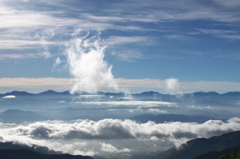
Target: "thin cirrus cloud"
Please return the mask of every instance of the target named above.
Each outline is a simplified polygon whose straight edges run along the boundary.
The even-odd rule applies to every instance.
[[[3,10],[2,13],[6,15],[5,19],[1,19],[1,21],[7,21],[0,26],[5,28],[14,27],[20,27],[21,24],[22,27],[43,26],[56,26],[60,27],[69,26],[74,26],[96,30],[117,29],[125,28],[118,24],[119,22],[126,23],[133,21],[152,22],[172,21],[181,20],[194,20],[203,19],[217,21],[239,21],[239,19],[234,15],[238,14],[234,12],[221,12],[221,15],[217,10],[221,10],[214,5],[207,8],[205,7],[204,3],[194,2],[196,3],[188,3],[188,5],[183,5],[189,1],[178,2],[174,1],[170,3],[166,2],[161,2],[161,5],[157,5],[153,0],[152,3],[146,3],[142,1],[138,3],[133,5],[130,1],[127,1],[122,4],[108,3],[105,10],[102,10],[102,12],[112,12],[111,16],[97,16],[92,13],[86,13],[91,10],[91,7],[84,9],[85,13],[77,19],[70,17],[66,17],[68,18],[57,16],[62,14],[69,15],[69,10],[63,10],[57,7],[56,11],[38,12],[41,14],[35,14],[38,13],[37,7],[33,8],[37,10],[35,11],[31,9],[27,10],[20,10],[16,7],[14,8],[6,5],[2,5]],[[139,8],[145,8],[147,7],[151,8],[151,12],[156,14],[147,14],[146,8],[141,11]],[[134,8],[138,8],[139,14],[131,14],[134,10]],[[71,8],[72,10],[76,10],[76,7],[70,5],[65,7]],[[59,6],[60,4],[55,1],[52,5]],[[196,11],[194,5],[198,5],[200,8]],[[145,29],[136,25],[134,29],[135,31],[137,26],[143,30]],[[215,1],[216,5],[223,2]],[[40,3],[45,3],[51,6],[51,3],[42,2]],[[175,5],[179,6],[177,12],[176,10]],[[162,8],[160,11],[159,8],[153,8],[156,6]],[[117,14],[116,15],[116,11],[121,11]],[[118,16],[120,15],[124,14],[126,16]],[[113,10],[108,10],[109,7]],[[8,22],[6,19],[10,19]],[[23,20],[26,23],[22,23]],[[167,6],[168,10],[165,9]],[[114,21],[117,23],[112,23]],[[175,10],[174,12],[171,10]],[[125,27],[126,29],[129,27]],[[98,28],[94,27],[97,26]]]
[[[190,2],[187,0],[179,2],[178,1],[164,2],[157,2],[153,0],[148,3],[141,1],[134,3],[134,1],[126,1],[121,3],[109,2],[104,2],[105,9],[101,9],[91,2],[84,3],[85,8],[80,8],[68,3],[61,4],[61,1],[56,1],[48,2],[44,1],[23,3],[16,3],[19,5],[12,5],[18,1],[11,0],[13,1],[3,1],[0,3],[1,9],[0,13],[5,16],[0,17],[1,24],[0,26],[5,32],[1,31],[1,49],[28,49],[33,48],[37,49],[39,46],[43,46],[43,55],[47,58],[51,56],[48,46],[56,45],[60,47],[64,45],[68,41],[63,41],[59,42],[59,37],[71,35],[72,30],[68,27],[78,28],[84,30],[94,30],[98,31],[117,30],[128,32],[146,32],[155,30],[162,31],[158,28],[154,28],[144,27],[144,24],[153,23],[161,23],[161,27],[166,25],[167,31],[160,37],[172,40],[190,40],[195,38],[183,32],[182,34],[176,34],[175,32],[177,28],[168,27],[168,22],[175,22],[183,20],[193,21],[194,20],[207,20],[210,22],[217,22],[232,23],[239,22],[238,12],[227,7],[229,7],[240,4],[236,1],[231,1],[227,4],[221,0],[215,0],[212,4],[207,6],[202,2]],[[149,43],[152,44],[156,44],[148,40],[153,38],[152,37],[144,36],[136,36],[136,34],[131,37],[121,37],[113,35],[106,39],[105,43],[116,45],[130,43],[135,43],[140,45]],[[132,61],[146,56],[140,56],[141,52],[131,56],[127,52],[117,55],[123,60]],[[53,29],[57,36],[52,39],[43,39],[44,35],[40,34],[47,29]],[[239,36],[228,34],[226,29],[226,34],[216,37],[221,38],[239,40]],[[33,33],[41,35],[41,39],[36,39]],[[81,15],[77,12],[73,13],[70,11],[81,11]],[[137,8],[139,14],[133,14]],[[65,5],[63,6],[68,9],[62,9],[61,5]],[[81,7],[83,2],[78,2]],[[44,5],[44,11],[40,8]],[[53,10],[47,9],[52,7],[54,6]],[[197,4],[198,9],[194,8]],[[220,3],[222,7],[218,7]],[[4,59],[8,59],[6,55]],[[26,57],[31,58],[31,56],[27,56]],[[94,12],[91,10],[97,10]],[[19,58],[15,56],[17,60]],[[73,14],[76,16],[71,16]]]
[[[31,58],[35,58],[44,57],[44,54],[40,53],[36,53],[32,54],[31,53],[19,54],[14,54],[10,53],[8,54],[0,54],[0,60],[13,59],[22,59]]]
[[[112,55],[117,56],[119,59],[120,60],[124,61],[133,62],[138,59],[143,59],[148,57],[145,57],[145,55],[139,51],[135,50],[120,50],[122,51],[118,51],[112,52]]]

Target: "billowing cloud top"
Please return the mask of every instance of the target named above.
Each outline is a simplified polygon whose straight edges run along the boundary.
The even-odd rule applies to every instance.
[[[218,120],[210,120],[202,124],[194,123],[184,123],[180,122],[162,123],[157,124],[150,121],[146,123],[137,123],[131,120],[106,119],[98,121],[82,120],[78,120],[70,122],[56,121],[51,121],[37,122],[28,124],[26,123],[18,125],[19,124],[14,124],[0,123],[0,138],[1,142],[13,142],[16,144],[21,144],[30,146],[33,145],[46,146],[55,151],[62,151],[66,153],[88,155],[92,155],[103,152],[104,153],[127,153],[133,151],[136,147],[133,146],[128,148],[124,147],[115,146],[109,143],[111,141],[138,142],[149,143],[154,142],[158,143],[165,142],[172,142],[177,146],[185,142],[190,139],[201,137],[209,137],[222,134],[228,132],[240,130],[240,118],[233,118],[225,122]],[[94,147],[99,147],[96,149],[92,148]]]
[[[171,138],[185,138],[208,137],[217,134],[230,131],[235,131],[240,130],[240,118],[232,118],[225,123],[219,120],[210,120],[202,124],[194,123],[183,123],[179,122],[165,123],[161,123],[157,124],[150,121],[146,123],[137,123],[131,120],[106,119],[98,121],[83,120],[75,121],[71,123],[67,123],[60,121],[54,121],[38,122],[30,124],[24,125],[18,125],[15,127],[1,127],[1,134],[3,141],[6,136],[12,135],[17,136],[25,136],[35,138],[39,138],[46,139],[50,138],[55,139],[73,139],[77,138],[82,139],[127,139],[131,138],[136,139],[145,139],[149,140],[154,139],[160,139],[168,137]]]

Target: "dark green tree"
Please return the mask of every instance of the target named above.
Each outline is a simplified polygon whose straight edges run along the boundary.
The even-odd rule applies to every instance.
[[[236,159],[237,158],[237,154],[234,150],[229,156],[229,159]]]
[[[237,157],[240,157],[240,147],[239,150],[237,152]]]
[[[226,155],[222,155],[219,159],[229,159],[229,154],[224,154]]]

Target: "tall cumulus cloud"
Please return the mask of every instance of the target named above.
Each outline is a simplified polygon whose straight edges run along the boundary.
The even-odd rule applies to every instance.
[[[71,93],[79,92],[84,91],[95,93],[99,90],[99,88],[104,86],[111,87],[117,89],[117,85],[114,80],[114,76],[113,76],[111,71],[113,67],[107,63],[104,59],[105,54],[104,53],[106,46],[101,46],[100,41],[99,34],[92,36],[88,34],[84,36],[81,36],[82,31],[76,31],[73,35],[73,40],[68,44],[68,48],[66,51],[66,55],[68,60],[69,70],[71,74],[75,79],[76,84],[72,87]]]

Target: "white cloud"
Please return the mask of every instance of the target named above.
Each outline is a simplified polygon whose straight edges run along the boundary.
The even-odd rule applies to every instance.
[[[32,48],[37,46],[40,45],[40,41],[36,41],[24,40],[0,40],[0,45],[1,49],[18,49],[22,48],[23,49]],[[53,44],[55,43],[48,42],[48,43]]]
[[[98,105],[113,105],[117,106],[121,105],[130,106],[140,106],[147,107],[162,106],[173,107],[177,107],[177,105],[178,104],[169,102],[155,101],[111,101],[107,102],[74,102],[77,103],[86,104],[93,105],[91,104]]]
[[[58,57],[53,65],[53,69],[54,68],[62,63],[61,59]]]
[[[18,1],[13,0],[8,3],[8,1],[1,1],[0,6],[1,9],[0,14],[2,15],[0,18],[1,23],[0,28],[2,28],[0,40],[0,49],[35,49],[36,53],[41,45],[43,49],[42,56],[25,56],[25,58],[29,58],[33,57],[38,58],[43,56],[47,58],[52,56],[53,53],[49,51],[52,45],[60,47],[64,44],[63,39],[68,40],[71,30],[69,27],[78,28],[82,30],[95,30],[100,31],[114,29],[128,32],[129,31],[137,31],[139,32],[153,30],[148,27],[144,27],[146,23],[156,23],[172,22],[182,20],[186,21],[199,20],[208,20],[228,23],[239,22],[238,12],[233,10],[228,10],[228,7],[238,6],[239,2],[233,1],[227,3],[222,0],[214,0],[217,5],[222,4],[226,11],[213,5],[209,5],[207,8],[204,3],[198,2],[189,3],[188,1],[181,1],[161,2],[151,1],[147,3],[143,1],[138,1],[137,5],[134,1],[126,1],[121,4],[113,2],[106,4],[106,8],[99,11],[104,14],[95,14],[91,9],[97,7],[94,3],[89,2],[87,6],[83,8],[77,8],[69,3],[61,3],[61,1],[50,2],[42,1],[27,4],[21,3],[17,3]],[[133,43],[140,45],[153,44],[152,37],[146,36],[130,36],[132,37],[110,35],[110,36],[106,38],[104,43],[107,45],[119,45]],[[118,54],[115,50],[117,58],[127,61],[133,61],[137,59],[147,58],[139,51],[134,51],[134,53],[127,51]],[[164,36],[171,39],[191,39],[191,36],[177,34],[171,33],[171,35]],[[218,37],[239,40],[239,35],[226,35]],[[75,10],[82,11],[81,15],[77,14],[71,16]],[[38,8],[42,5],[48,6],[44,11]],[[38,34],[40,39],[36,38],[33,33]],[[160,32],[163,30],[158,28],[154,30]],[[45,30],[52,30],[54,34],[50,33]],[[17,58],[20,56],[11,56],[11,58]],[[52,9],[54,5],[54,9],[47,10],[48,7]],[[17,5],[12,5],[15,1]],[[51,38],[47,36],[51,34]],[[199,8],[196,10],[195,6]],[[138,14],[135,13],[137,9]]]
[[[146,110],[138,108],[139,109],[129,109],[128,111],[131,113],[140,113],[138,112],[144,113],[142,112],[151,113],[161,113],[165,114],[169,112],[167,110],[163,110],[152,108]]]
[[[144,112],[143,109],[129,109],[129,112],[132,113],[140,112]]]
[[[80,95],[80,98],[99,98],[104,97],[104,95]]]
[[[149,44],[150,42],[151,44],[152,39],[151,37],[141,36],[131,36],[133,37],[129,36],[112,36],[104,40],[105,43],[109,45],[113,44],[112,45],[118,44],[117,45],[125,44],[142,42],[145,45]]]
[[[135,150],[141,144],[155,142],[159,144],[165,141],[172,142],[177,146],[190,139],[204,137],[210,137],[233,131],[240,131],[240,118],[233,118],[225,122],[218,120],[210,120],[202,124],[196,123],[184,123],[180,122],[162,123],[157,124],[150,121],[146,123],[137,123],[131,120],[106,119],[98,121],[84,120],[78,120],[69,122],[59,121],[46,121],[31,123],[16,124],[0,123],[0,138],[1,142],[14,142],[12,143],[33,146],[31,145],[47,146],[50,150],[61,151],[65,153],[85,155],[93,155],[103,153],[128,153]],[[113,138],[116,143],[122,142],[127,143],[138,142],[138,144],[129,148],[123,145],[116,146],[111,142]]]
[[[120,149],[118,149],[110,144],[102,143],[101,144],[102,148],[101,149],[102,151],[109,152],[117,153],[126,152],[130,152],[131,150],[126,148]]]
[[[42,32],[42,36],[40,41],[41,45],[44,49],[43,55],[44,53],[45,58],[49,58],[51,55],[49,52],[49,48],[48,50],[49,45],[47,44],[49,40],[51,40],[54,36],[54,30],[52,29],[47,29],[43,31]],[[58,62],[60,62],[59,60]]]
[[[84,91],[95,93],[98,91],[100,87],[105,86],[114,87],[112,88],[118,89],[111,71],[112,67],[111,65],[110,67],[104,59],[104,52],[105,46],[100,46],[99,43],[99,39],[98,35],[96,35],[92,37],[88,37],[88,33],[85,37],[77,38],[71,41],[69,48],[66,52],[66,55],[68,59],[69,70],[71,74],[75,77],[75,81],[76,83],[73,87],[71,91],[71,93],[79,92]]]
[[[120,99],[127,100],[132,100],[132,96],[123,96],[125,97],[120,97]]]
[[[151,108],[147,110],[147,112],[152,113],[164,113],[165,114],[169,112],[167,110],[163,110]]]
[[[58,101],[58,103],[67,103],[64,101]]]
[[[13,95],[6,95],[8,96],[4,96],[3,98],[17,98]]]
[[[70,123],[59,121],[51,121],[39,122],[21,125],[1,126],[0,130],[0,135],[3,141],[20,137],[27,138],[32,138],[31,141],[35,138],[43,139],[62,139],[66,140],[75,139],[85,139],[89,140],[96,139],[139,139],[150,140],[153,138],[161,139],[168,138],[176,139],[187,138],[189,139],[199,137],[208,137],[221,134],[225,132],[234,131],[240,130],[240,118],[233,118],[225,122],[218,120],[210,120],[206,122],[201,124],[197,123],[183,123],[179,122],[163,123],[156,124],[156,123],[150,121],[146,123],[137,123],[131,120],[106,119],[98,121],[82,120],[74,121]]]
[[[240,2],[237,0],[232,0],[228,1],[222,0],[212,0],[219,4],[223,5],[225,7],[229,7],[238,8],[240,6]]]
[[[132,50],[119,50],[121,51],[113,52],[112,51],[112,55],[117,56],[120,60],[125,61],[132,62],[136,59],[141,59],[145,58],[143,54],[141,52]]]
[[[10,53],[8,54],[0,54],[0,60],[13,59],[20,59],[33,58],[37,58],[45,56],[41,53],[30,53],[18,54],[14,54]]]
[[[98,154],[98,153],[91,150],[86,152],[85,151],[75,150],[73,153],[73,155],[78,155],[89,156],[93,156],[97,154]]]
[[[180,92],[179,88],[180,84],[178,80],[179,79],[171,78],[166,80],[167,91],[169,91],[171,93],[176,93],[174,94],[179,93],[180,93]]]

